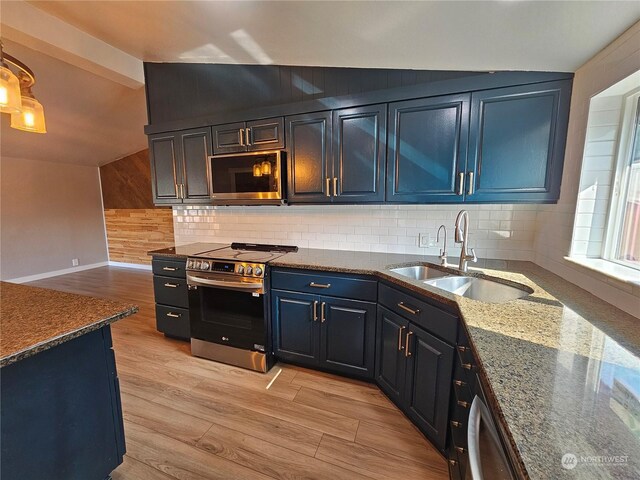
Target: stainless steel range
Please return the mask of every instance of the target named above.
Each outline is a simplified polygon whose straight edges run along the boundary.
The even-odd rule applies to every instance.
[[[297,251],[297,247],[259,244],[233,243],[230,247],[204,252],[188,258],[187,263],[187,281],[189,292],[189,301],[192,355],[206,358],[266,373],[271,365],[270,344],[267,314],[268,306],[264,295],[266,266],[268,262],[289,252]]]

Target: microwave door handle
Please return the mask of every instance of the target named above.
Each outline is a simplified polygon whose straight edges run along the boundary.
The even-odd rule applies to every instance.
[[[192,285],[205,286],[216,286],[226,288],[235,289],[250,290],[254,290],[263,289],[263,283],[235,282],[220,280],[215,280],[198,276],[191,275],[187,275],[187,280],[188,284]]]

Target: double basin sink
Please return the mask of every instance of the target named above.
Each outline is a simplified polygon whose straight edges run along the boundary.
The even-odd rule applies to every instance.
[[[532,292],[523,289],[482,278],[453,274],[425,265],[417,265],[390,269],[390,271],[414,280],[422,281],[424,284],[464,297],[489,303],[503,303],[525,297]]]

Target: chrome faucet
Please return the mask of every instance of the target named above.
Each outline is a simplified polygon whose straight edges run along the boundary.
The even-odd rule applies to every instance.
[[[468,270],[468,261],[477,262],[477,258],[474,250],[472,247],[469,254],[468,245],[468,237],[469,221],[468,212],[465,210],[461,210],[458,214],[455,223],[455,244],[462,244],[459,264],[459,268],[461,271],[466,273]]]
[[[444,242],[443,247],[440,251],[440,255],[439,256],[441,263],[442,266],[447,266],[447,232],[446,227],[445,225],[441,225],[438,230],[437,233],[436,242],[439,243],[440,231],[443,230],[444,232]]]

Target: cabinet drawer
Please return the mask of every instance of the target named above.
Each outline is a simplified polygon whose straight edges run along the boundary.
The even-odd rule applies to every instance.
[[[347,298],[358,300],[362,300],[375,302],[377,298],[377,282],[373,280],[350,278],[332,275],[327,275],[323,273],[301,273],[277,270],[273,272],[271,283],[273,288],[284,290]]]
[[[190,339],[190,326],[189,311],[186,309],[161,305],[156,305],[156,320],[157,330],[169,336],[186,339]]]
[[[174,260],[156,259],[154,258],[152,262],[152,270],[155,275],[159,275],[173,277],[185,278],[186,274],[185,272],[186,260]]]
[[[436,335],[450,343],[455,344],[457,337],[458,318],[412,296],[399,291],[382,284],[379,285],[379,303],[406,319],[410,320],[428,331]]]
[[[160,304],[188,308],[188,293],[186,280],[173,277],[167,277],[155,275],[153,280],[154,284],[155,301]]]

